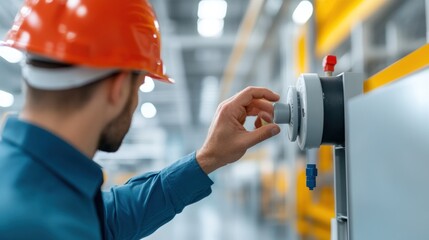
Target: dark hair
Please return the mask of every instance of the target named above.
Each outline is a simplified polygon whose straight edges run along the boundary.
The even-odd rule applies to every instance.
[[[26,79],[24,79],[26,86],[26,95],[27,103],[33,108],[49,108],[57,111],[68,112],[79,109],[90,100],[94,92],[102,81],[103,80],[109,79],[117,76],[120,72],[119,71],[103,77],[83,86],[71,89],[63,90],[43,90],[32,87],[28,84]],[[75,67],[72,64],[49,61],[31,58],[27,58],[26,63],[35,67],[51,69],[70,68]]]

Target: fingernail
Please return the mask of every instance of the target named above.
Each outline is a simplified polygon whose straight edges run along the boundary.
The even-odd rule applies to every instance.
[[[273,136],[278,134],[280,132],[280,128],[278,127],[274,128],[271,130],[271,132]]]

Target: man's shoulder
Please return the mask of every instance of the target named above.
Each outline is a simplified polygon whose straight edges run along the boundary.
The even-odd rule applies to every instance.
[[[91,200],[81,194],[38,161],[24,151],[20,149],[0,142],[0,174],[2,177],[0,183],[0,219],[4,212],[12,211],[9,213],[20,218],[19,211],[29,212],[26,216],[32,213],[49,216],[51,210],[53,210],[53,214],[60,212],[66,213],[71,215],[86,211],[87,206],[85,203],[89,203]],[[86,208],[80,207],[83,204]]]
[[[19,147],[6,141],[0,141],[0,174],[1,178],[0,185],[0,239],[99,239],[99,232],[97,228],[93,229],[97,224],[97,220],[95,210],[93,206],[92,200],[78,191],[42,163],[32,155]]]
[[[2,181],[0,181],[0,187],[1,185],[0,191],[8,186],[18,189],[23,189],[22,187],[29,184],[37,184],[37,179],[40,180],[40,176],[47,177],[50,175],[44,167],[39,164],[27,153],[23,150],[16,146],[7,142],[0,141],[0,174],[2,177]],[[34,179],[36,182],[30,182]]]
[[[30,155],[17,146],[11,143],[0,138],[0,166],[8,163],[12,163],[8,159],[13,160],[13,163],[23,163],[22,159],[30,159]]]

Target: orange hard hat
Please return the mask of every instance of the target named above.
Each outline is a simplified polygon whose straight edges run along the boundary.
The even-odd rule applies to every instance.
[[[150,77],[166,82],[174,82],[164,72],[164,67],[161,58],[161,41],[159,27],[153,8],[147,0],[26,0],[23,6],[19,12],[11,29],[6,36],[6,40],[0,44],[8,46],[39,56],[45,57],[56,61],[94,68],[112,68],[143,71]]]

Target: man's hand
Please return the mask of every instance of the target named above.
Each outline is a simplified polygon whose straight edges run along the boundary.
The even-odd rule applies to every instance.
[[[249,87],[234,96],[220,104],[218,108],[214,119],[211,125],[205,142],[201,149],[197,151],[197,160],[201,167],[207,174],[223,166],[236,161],[242,157],[249,148],[279,133],[280,129],[277,125],[272,123],[273,109],[272,103],[279,100],[279,95],[265,88]],[[257,116],[255,123],[255,130],[251,131],[247,131],[243,126],[247,116]],[[262,120],[268,123],[267,125],[262,125]]]

